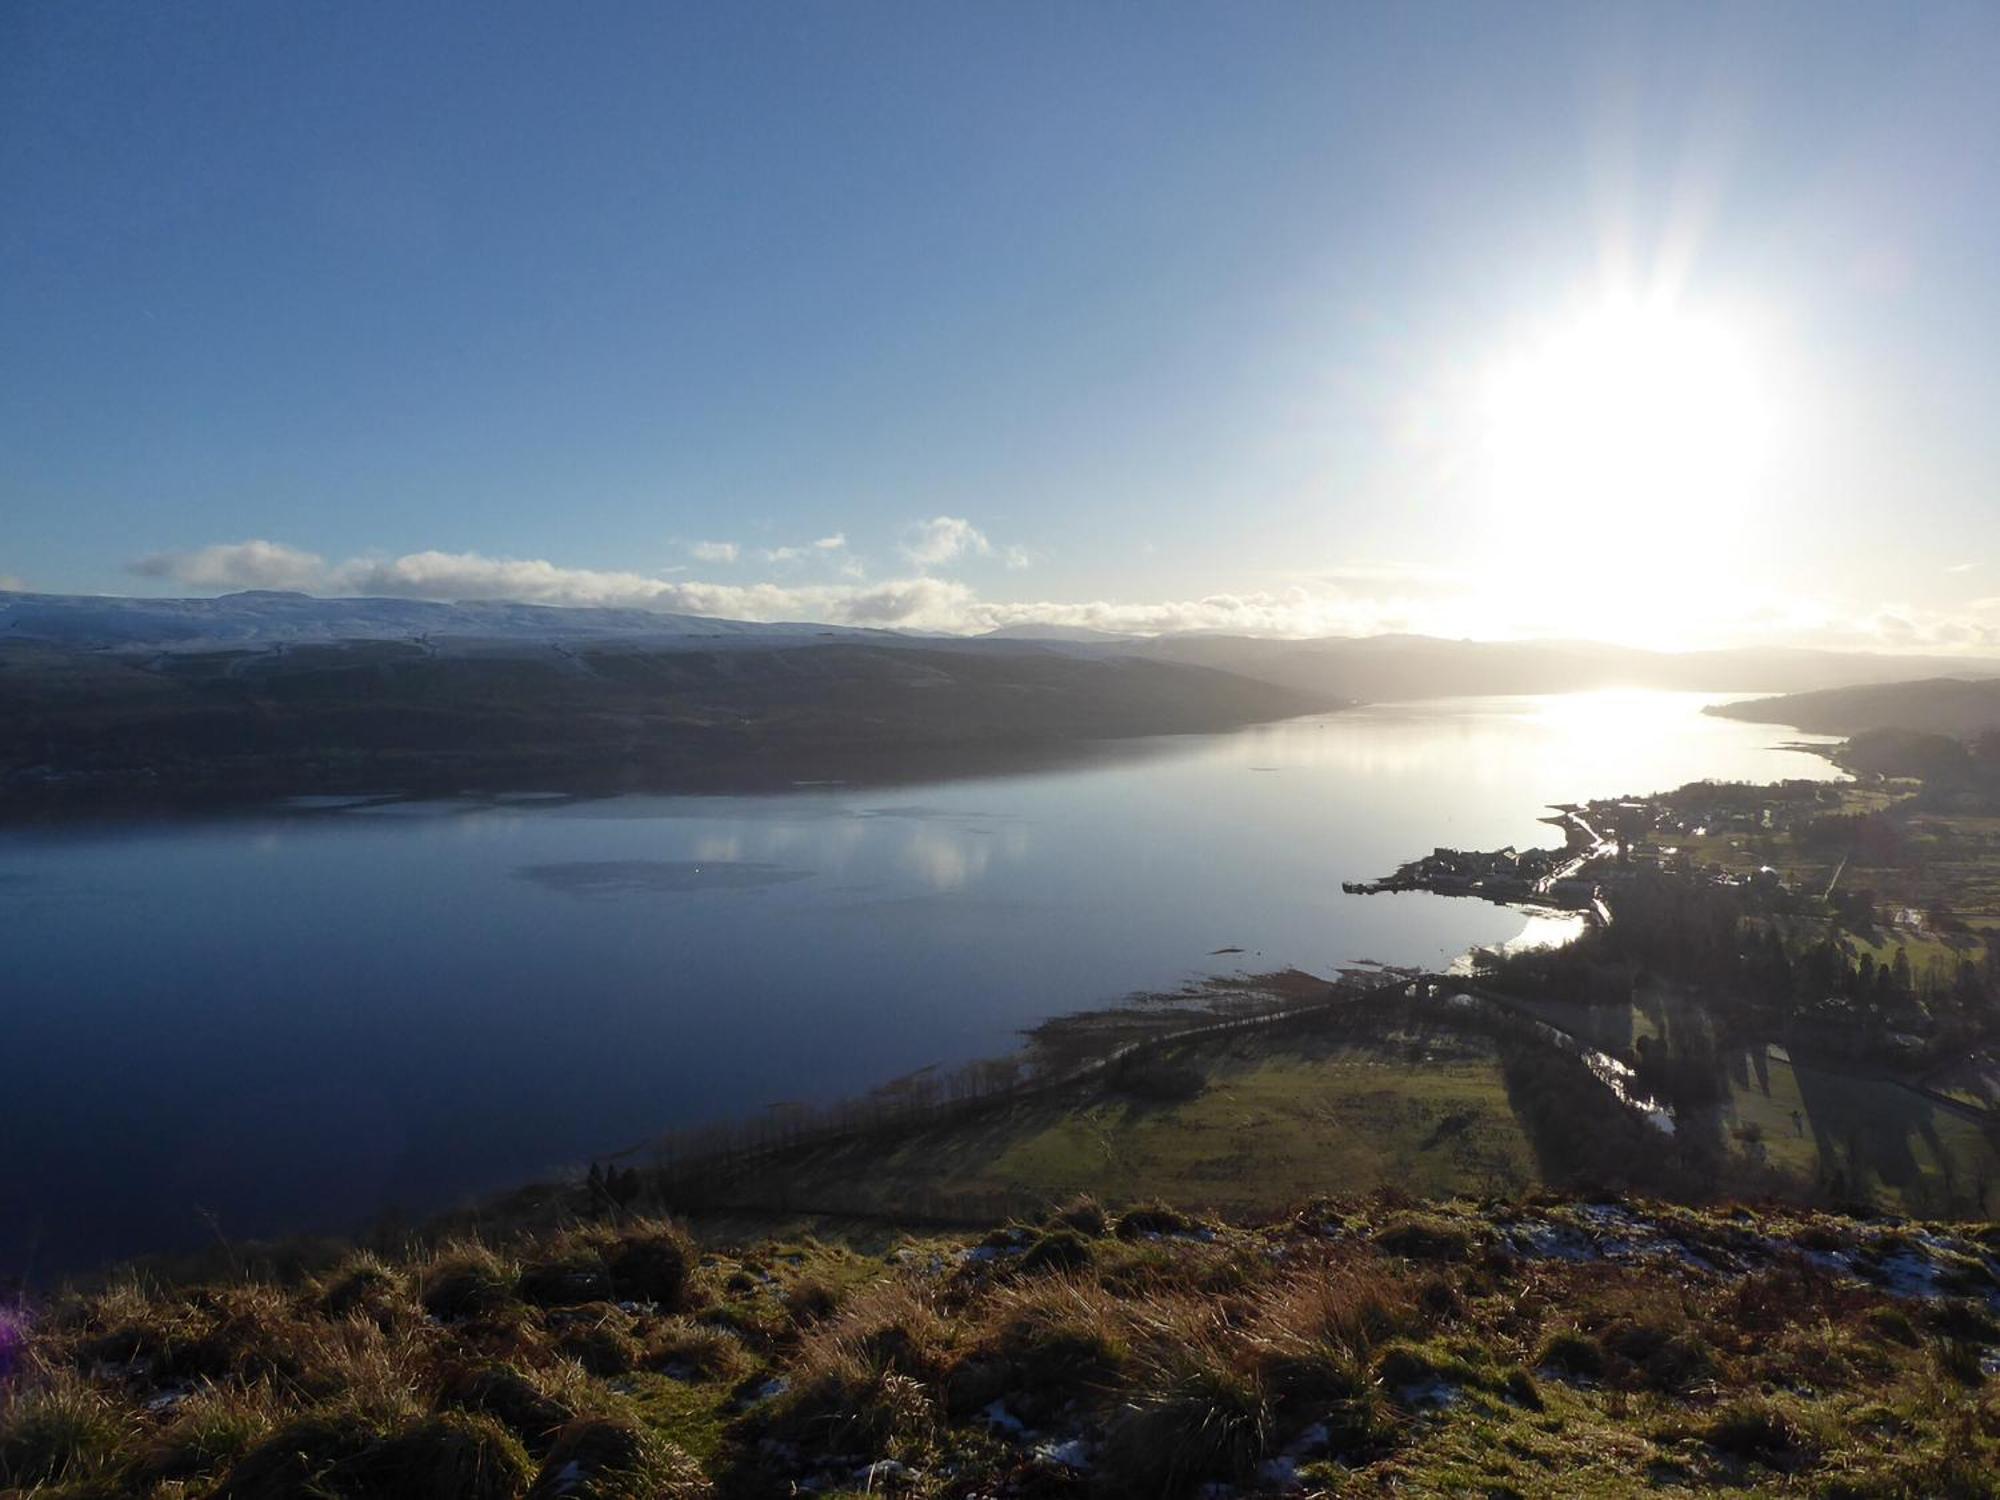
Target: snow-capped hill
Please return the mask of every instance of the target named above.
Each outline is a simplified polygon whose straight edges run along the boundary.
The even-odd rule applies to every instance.
[[[1008,640],[1097,645],[1124,644],[1145,638],[1133,635],[1105,631],[1089,627],[1025,622],[995,628],[983,633],[982,639]]]
[[[874,633],[813,624],[749,622],[626,608],[568,608],[499,601],[438,602],[389,598],[323,598],[296,592],[256,590],[209,598],[152,598],[0,592],[0,639],[37,640],[77,647],[186,650],[358,640],[473,640],[534,642],[625,639],[658,641],[778,640],[839,635],[865,637]]]

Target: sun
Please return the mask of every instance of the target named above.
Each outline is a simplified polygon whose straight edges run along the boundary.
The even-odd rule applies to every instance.
[[[1684,536],[1691,525],[1758,502],[1768,472],[1774,422],[1771,396],[1754,341],[1724,319],[1632,298],[1614,298],[1524,338],[1491,362],[1479,392],[1484,478],[1491,501],[1510,525],[1541,534],[1587,531],[1608,542],[1633,542],[1667,529]]]

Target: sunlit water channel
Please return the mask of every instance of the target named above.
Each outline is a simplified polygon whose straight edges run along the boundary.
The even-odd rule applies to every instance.
[[[0,1102],[0,1271],[296,1229],[344,1229],[390,1206],[412,1214],[642,1140],[662,1129],[792,1099],[839,1097],[926,1064],[1000,1052],[1035,1020],[1218,971],[1297,965],[1325,973],[1356,959],[1431,965],[1522,933],[1522,915],[1474,901],[1340,892],[1432,847],[1559,842],[1537,819],[1548,802],[1662,789],[1695,778],[1833,777],[1825,759],[1781,746],[1788,732],[1700,716],[1694,695],[1647,693],[1437,700],[1149,744],[1080,769],[889,790],[818,787],[786,795],[296,808],[204,820],[77,825],[0,833],[0,923],[8,1071]]]

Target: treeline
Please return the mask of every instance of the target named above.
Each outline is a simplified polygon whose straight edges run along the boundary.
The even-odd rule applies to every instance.
[[[1852,771],[1918,779],[1924,783],[1915,800],[1918,807],[1967,811],[1988,811],[2000,806],[2000,730],[1988,730],[1966,739],[1940,734],[1883,728],[1854,736],[1839,750],[1840,763]]]
[[[1606,896],[1614,919],[1608,926],[1594,927],[1569,946],[1489,958],[1487,980],[1500,989],[1601,1003],[1627,1002],[1644,979],[1657,976],[1700,988],[1717,1013],[1751,1031],[1812,1030],[1819,1044],[1857,1053],[1878,1048],[1893,1037],[1925,1054],[1948,1055],[2000,1037],[2000,949],[1989,937],[1976,956],[1913,965],[1901,948],[1885,963],[1866,950],[1851,956],[1842,936],[1842,910],[1837,908],[1825,933],[1804,945],[1787,935],[1797,898],[1684,879],[1667,873],[1641,872]],[[1873,922],[1872,893],[1858,893],[1844,913],[1854,926]]]

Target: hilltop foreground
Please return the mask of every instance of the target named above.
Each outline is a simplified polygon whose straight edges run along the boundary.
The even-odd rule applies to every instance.
[[[165,1287],[133,1277],[22,1316],[5,1328],[0,1483],[39,1497],[320,1497],[669,1497],[828,1494],[986,1495],[1803,1493],[1853,1497],[2000,1495],[2000,1227],[1548,1198],[1509,1206],[1374,1199],[1316,1203],[1280,1222],[1249,1227],[1202,1223],[1159,1205],[1112,1217],[1087,1200],[970,1240],[911,1236],[861,1249],[807,1238],[704,1248],[666,1220],[583,1218],[497,1248],[464,1239],[397,1256],[360,1253]]]

